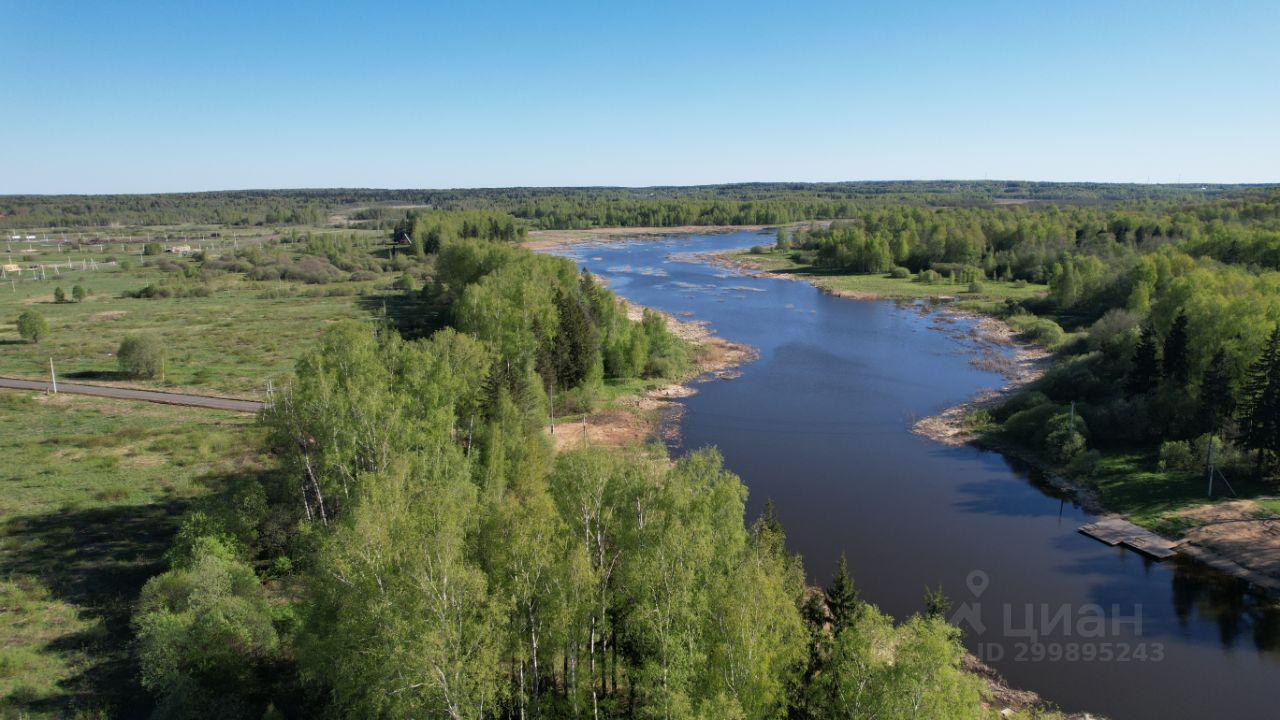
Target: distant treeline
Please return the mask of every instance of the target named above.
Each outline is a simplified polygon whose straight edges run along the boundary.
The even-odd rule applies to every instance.
[[[1082,204],[1134,202],[1174,202],[1264,195],[1280,187],[1253,185],[1154,185],[1087,183],[1041,183],[1010,181],[894,181],[890,182],[752,183],[679,187],[498,188],[427,190],[332,189],[316,190],[258,190],[140,195],[17,195],[0,197],[0,228],[81,228],[120,225],[218,224],[231,226],[321,225],[334,213],[350,213],[350,218],[384,228],[404,217],[404,204],[440,210],[489,210],[509,213],[537,228],[556,229],[608,226],[673,226],[687,224],[769,224],[801,220],[849,217],[859,209],[874,205],[907,204],[923,206],[985,206],[1015,202]]]

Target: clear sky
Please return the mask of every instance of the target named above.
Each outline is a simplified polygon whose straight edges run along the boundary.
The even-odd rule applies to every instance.
[[[696,2],[577,0],[570,2],[140,2],[0,1],[0,192],[131,192],[294,187],[428,187],[692,184],[735,181],[980,178],[1124,181],[1280,181],[1280,1],[994,2]]]

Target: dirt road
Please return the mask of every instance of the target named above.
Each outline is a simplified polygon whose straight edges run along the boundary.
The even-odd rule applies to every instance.
[[[56,390],[60,393],[78,394],[166,404],[255,413],[264,407],[263,402],[218,397],[131,389],[108,386],[58,382]],[[50,392],[50,385],[49,381],[40,381],[5,378],[0,378],[0,388]]]

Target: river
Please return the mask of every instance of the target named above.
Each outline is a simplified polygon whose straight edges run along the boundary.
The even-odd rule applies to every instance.
[[[703,381],[686,401],[677,451],[715,445],[750,490],[749,519],[772,498],[793,551],[801,554],[812,581],[825,584],[843,552],[862,597],[901,619],[923,608],[925,588],[943,588],[953,604],[953,618],[965,631],[965,644],[1019,688],[1031,689],[1068,711],[1090,711],[1121,720],[1218,717],[1273,718],[1280,710],[1271,683],[1280,682],[1280,615],[1262,610],[1240,583],[1181,560],[1157,563],[1126,549],[1109,547],[1076,532],[1092,516],[1036,479],[1034,473],[997,453],[944,446],[910,432],[912,422],[1005,382],[1001,376],[976,365],[972,323],[913,305],[834,298],[803,282],[740,275],[689,256],[773,242],[769,234],[732,233],[635,239],[557,249],[602,278],[621,296],[685,319],[705,321],[719,336],[756,347],[761,355],[734,379]]]

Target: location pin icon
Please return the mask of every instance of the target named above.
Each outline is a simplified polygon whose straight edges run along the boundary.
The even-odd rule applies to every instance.
[[[989,585],[989,577],[984,571],[978,570],[974,570],[966,577],[966,584],[970,592],[975,598],[979,598],[985,591]]]

